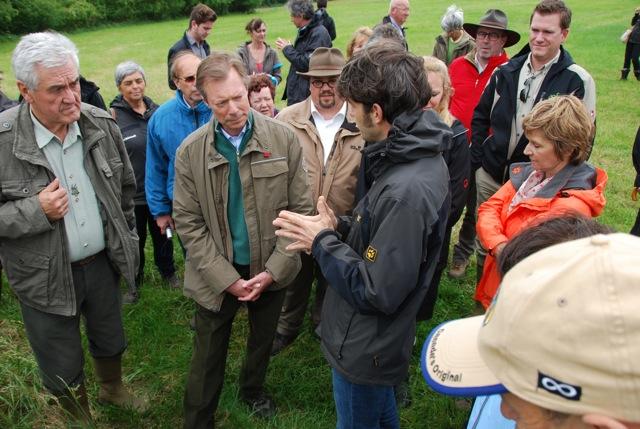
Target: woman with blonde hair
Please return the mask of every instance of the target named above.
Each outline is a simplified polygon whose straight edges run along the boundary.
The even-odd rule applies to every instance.
[[[351,58],[355,53],[364,48],[367,42],[373,33],[373,30],[368,27],[364,26],[357,29],[354,33],[346,48],[347,60]]]
[[[447,68],[444,62],[435,57],[424,56],[424,67],[432,93],[429,101],[425,109],[433,109],[444,123],[450,127],[453,133],[449,147],[445,148],[442,154],[448,167],[450,179],[450,187],[451,205],[439,261],[436,267],[429,290],[421,308],[418,313],[418,320],[425,320],[431,318],[437,295],[437,290],[441,275],[446,266],[449,252],[449,245],[452,229],[455,224],[460,218],[466,202],[470,176],[470,155],[468,143],[466,136],[467,129],[449,111],[449,104],[453,91]]]
[[[481,278],[476,288],[475,298],[486,310],[495,295],[501,279],[495,261],[509,239],[532,224],[546,218],[572,213],[595,217],[601,213],[605,205],[604,190],[607,180],[605,171],[586,163],[591,147],[593,129],[592,120],[582,102],[574,95],[561,95],[539,102],[523,121],[523,129],[528,141],[523,153],[529,157],[530,162],[514,163],[509,166],[509,180],[495,194],[479,207],[476,228],[481,243],[488,252]]]

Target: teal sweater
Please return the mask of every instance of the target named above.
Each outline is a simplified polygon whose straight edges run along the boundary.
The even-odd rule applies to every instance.
[[[227,159],[229,163],[228,192],[228,200],[227,215],[232,238],[233,250],[233,263],[240,265],[250,265],[250,248],[248,232],[244,216],[244,207],[242,185],[239,172],[239,160],[253,131],[253,118],[250,113],[248,121],[249,126],[243,137],[238,152],[234,146],[224,135],[220,129],[220,124],[217,125],[215,131],[215,147],[217,151]]]

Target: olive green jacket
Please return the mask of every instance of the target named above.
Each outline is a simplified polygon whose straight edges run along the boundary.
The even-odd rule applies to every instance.
[[[176,153],[173,213],[178,233],[186,249],[184,294],[211,311],[218,311],[226,294],[224,290],[241,277],[232,265],[233,247],[227,214],[228,194],[228,161],[214,147],[216,121],[214,116],[209,123],[197,130],[184,140]],[[302,161],[302,150],[294,134],[286,125],[253,111],[254,122],[252,135],[239,159],[239,169],[243,190],[244,210],[250,245],[250,275],[254,276],[267,269],[274,279],[270,289],[280,289],[292,282],[301,267],[298,253],[284,250],[290,241],[276,235],[272,223],[282,209],[304,214],[312,214],[313,206]]]
[[[23,103],[0,114],[0,256],[10,285],[22,303],[47,313],[69,316],[77,313],[77,304],[73,284],[71,266],[68,256],[64,220],[50,222],[41,207],[38,195],[55,177],[45,155],[37,146],[28,104]],[[78,124],[83,138],[84,154],[84,165],[97,197],[105,235],[106,252],[113,266],[130,285],[134,283],[139,261],[138,242],[135,226],[133,197],[136,190],[135,177],[119,130],[114,120],[105,111],[83,103]]]

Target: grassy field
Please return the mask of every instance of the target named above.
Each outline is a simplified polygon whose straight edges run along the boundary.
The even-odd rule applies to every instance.
[[[592,162],[608,171],[607,207],[600,220],[624,232],[630,229],[638,206],[628,198],[635,174],[630,159],[631,145],[640,121],[640,81],[618,81],[625,47],[617,39],[629,23],[637,2],[629,0],[575,0],[569,2],[574,14],[571,32],[566,44],[574,59],[594,76],[597,86],[597,137]],[[145,282],[140,303],[123,309],[129,344],[124,360],[126,380],[136,391],[152,398],[152,409],[144,416],[95,403],[97,388],[88,355],[86,369],[94,417],[99,428],[176,428],[182,425],[182,395],[191,353],[192,332],[187,328],[194,306],[178,292],[163,286],[152,264],[149,244]],[[237,381],[248,328],[244,314],[240,314],[234,329],[225,385],[217,415],[218,428],[332,428],[335,423],[329,370],[307,325],[296,343],[272,360],[266,386],[276,400],[279,412],[272,420],[261,421],[248,415],[248,410],[239,402]],[[186,20],[116,26],[78,32],[70,35],[79,47],[82,73],[101,87],[101,92],[107,103],[117,94],[112,75],[116,64],[132,58],[146,68],[148,84],[147,95],[162,103],[172,96],[166,84],[166,55],[169,46],[180,37]],[[4,281],[0,306],[0,428],[64,427],[57,408],[48,404],[49,396],[44,392],[25,335],[17,302]],[[454,400],[440,396],[427,389],[421,377],[418,357],[422,343],[429,329],[444,320],[465,316],[471,312],[475,273],[471,270],[465,279],[457,281],[444,278],[434,320],[420,325],[411,370],[413,405],[400,413],[403,428],[462,428],[467,414]],[[329,3],[329,12],[335,18],[338,34],[335,45],[343,50],[352,32],[360,25],[375,25],[386,13],[388,0],[336,0]],[[439,19],[451,0],[414,1],[408,23],[408,43],[414,54],[431,54],[434,38],[439,31]],[[476,22],[488,7],[502,8],[510,18],[510,27],[523,34],[523,40],[508,52],[513,55],[526,41],[529,15],[536,1],[527,0],[496,0],[492,3],[466,0],[456,3],[463,8],[467,22]],[[219,18],[209,39],[212,48],[233,50],[246,38],[243,29],[251,15],[232,15]],[[295,31],[284,8],[278,7],[256,12],[268,23],[268,40],[273,42],[276,37],[295,38]],[[0,43],[0,68],[5,71],[3,89],[12,97],[18,96],[10,69],[10,58],[17,39],[5,38]]]

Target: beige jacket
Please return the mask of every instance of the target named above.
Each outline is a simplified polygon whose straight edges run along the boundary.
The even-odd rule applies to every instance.
[[[325,167],[324,162],[324,149],[319,135],[311,117],[311,99],[308,98],[304,101],[283,109],[278,115],[277,119],[289,124],[293,129],[302,146],[305,164],[309,179],[309,185],[312,190],[314,205],[320,195],[325,196],[327,202],[337,215],[343,215],[352,211],[357,177],[362,155],[360,151],[364,148],[364,142],[360,132],[354,124],[345,120],[335,137],[334,144]]]
[[[173,213],[178,233],[186,249],[184,294],[211,311],[219,311],[227,287],[241,277],[233,267],[233,247],[227,215],[228,195],[228,160],[214,149],[216,119],[212,118],[210,122],[187,137],[178,150],[176,156]],[[243,187],[245,217],[250,243],[250,275],[254,276],[267,268],[275,280],[270,289],[281,289],[294,279],[301,267],[298,253],[284,250],[289,241],[276,235],[272,222],[283,209],[309,215],[313,209],[305,172],[302,167],[302,152],[294,134],[285,125],[253,111],[253,132],[239,161],[240,176]]]

